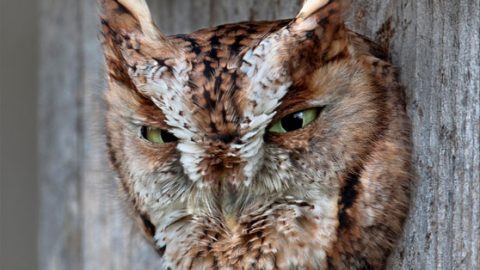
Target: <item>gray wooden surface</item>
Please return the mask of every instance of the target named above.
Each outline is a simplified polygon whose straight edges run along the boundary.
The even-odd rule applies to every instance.
[[[352,28],[380,42],[390,49],[393,62],[401,68],[401,77],[406,89],[409,113],[413,121],[414,161],[417,181],[413,186],[412,207],[403,238],[390,261],[390,269],[480,269],[480,0],[437,1],[427,0],[366,0],[353,3],[348,22]],[[39,255],[40,269],[158,269],[161,261],[139,235],[115,196],[116,182],[106,159],[103,132],[103,98],[104,84],[103,63],[98,36],[98,11],[94,0],[41,0],[40,118],[40,134],[41,210]],[[291,0],[151,0],[152,13],[165,33],[181,33],[216,24],[243,20],[284,18],[294,16],[302,1]]]

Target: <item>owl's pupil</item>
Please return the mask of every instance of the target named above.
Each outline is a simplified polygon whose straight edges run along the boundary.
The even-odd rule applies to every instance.
[[[291,114],[283,118],[281,121],[283,128],[288,132],[303,128],[304,114],[304,112],[296,112],[298,113]]]
[[[172,133],[168,132],[169,131],[162,130],[162,138],[165,143],[174,142],[178,140]]]
[[[141,129],[141,136],[145,139],[149,138],[148,137],[148,133],[147,135],[148,129],[146,126],[142,126]]]

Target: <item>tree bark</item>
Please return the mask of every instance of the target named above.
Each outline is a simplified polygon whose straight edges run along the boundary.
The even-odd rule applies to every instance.
[[[393,63],[399,67],[402,82],[405,86],[409,113],[413,126],[414,155],[413,160],[416,181],[412,186],[413,193],[410,213],[403,236],[389,262],[389,269],[480,269],[480,0],[439,1],[389,0],[353,1],[347,24],[353,29],[377,41],[390,51]],[[116,179],[108,164],[104,139],[104,108],[103,93],[105,89],[103,59],[99,39],[98,7],[95,0],[40,0],[41,63],[40,68],[40,152],[41,210],[39,256],[40,269],[159,269],[162,261],[139,234],[126,213],[116,193]],[[264,20],[293,17],[299,9],[302,1],[280,0],[151,0],[150,5],[159,25],[165,33],[184,33],[203,27],[244,20]]]

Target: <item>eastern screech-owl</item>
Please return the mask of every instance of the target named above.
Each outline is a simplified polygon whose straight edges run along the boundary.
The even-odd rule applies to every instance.
[[[396,79],[396,73],[378,46],[346,28],[342,18],[344,1],[308,0],[296,18],[290,20],[236,23],[197,31],[187,35],[164,36],[153,23],[145,0],[102,0],[102,29],[109,82],[107,124],[108,145],[112,163],[119,176],[123,190],[146,234],[171,269],[381,269],[401,231],[408,207],[410,175],[409,125],[401,88]]]

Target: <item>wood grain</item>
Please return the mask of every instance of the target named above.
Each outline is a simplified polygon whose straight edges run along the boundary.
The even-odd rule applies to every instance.
[[[480,269],[480,0],[439,1],[387,0],[354,1],[348,17],[348,26],[378,41],[390,51],[393,62],[399,66],[408,101],[408,111],[413,123],[414,161],[416,181],[413,187],[412,207],[403,238],[390,260],[389,269]],[[103,134],[104,88],[103,60],[99,43],[96,0],[41,0],[40,114],[40,157],[41,187],[40,269],[160,269],[161,261],[138,233],[117,198],[115,177],[111,172],[106,158]],[[276,0],[151,0],[151,7],[156,20],[165,33],[182,33],[226,22],[294,17],[302,1]]]

